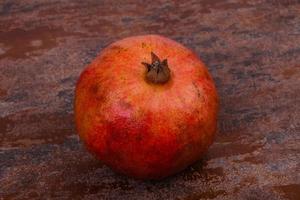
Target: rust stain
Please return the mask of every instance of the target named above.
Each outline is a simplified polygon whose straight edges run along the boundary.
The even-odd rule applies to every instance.
[[[187,171],[183,173],[183,179],[186,181],[195,181],[200,180],[204,183],[213,181],[214,180],[219,180],[219,181],[223,180],[225,175],[223,171],[223,168],[219,167],[215,168],[207,168],[203,169],[201,164],[198,163],[191,166],[190,170]],[[200,169],[199,167],[200,165]]]
[[[297,75],[300,76],[300,69],[299,71],[300,66],[296,66],[293,68],[285,69],[282,73],[283,77],[286,79],[288,79],[292,77]]]
[[[61,13],[61,10],[53,8],[49,8],[44,10],[39,11],[38,16],[41,17],[46,17],[50,15],[57,15]]]
[[[241,138],[241,137],[240,133],[236,132],[231,132],[229,133],[217,133],[216,135],[215,142],[218,143],[232,143],[240,140]],[[223,128],[224,130],[224,127]]]
[[[7,95],[7,91],[3,89],[0,88],[0,99],[6,96]]]
[[[28,30],[18,28],[8,31],[0,31],[0,45],[2,44],[5,48],[0,56],[0,59],[5,58],[24,58],[29,57],[33,54],[40,54],[40,50],[50,49],[54,47],[58,44],[58,39],[64,37],[72,35],[77,35],[74,33],[70,33],[66,32],[63,28],[52,28],[45,26],[41,26],[43,27],[38,27],[34,29]]]
[[[183,199],[186,200],[191,200],[208,199],[213,199],[220,196],[226,196],[227,194],[228,193],[224,190],[216,190],[210,189],[208,190],[194,194],[191,195]]]
[[[3,137],[5,133],[11,130],[13,123],[13,121],[7,117],[2,117],[4,118],[0,118],[0,132],[2,135]]]
[[[0,143],[2,148],[22,147],[27,147],[35,145],[46,144],[60,144],[64,142],[70,136],[75,134],[75,129],[73,126],[73,115],[69,114],[51,113],[36,114],[24,113],[19,114],[7,116],[7,117],[0,119],[0,131],[6,136],[1,138],[0,139]],[[11,127],[16,127],[17,125],[18,129],[14,131],[19,133],[17,134],[10,134],[9,131]]]
[[[236,156],[251,153],[261,148],[264,145],[258,144],[250,144],[234,143],[230,143],[232,144],[224,145],[213,145],[208,152],[208,156],[210,159],[221,158],[219,157],[224,157],[226,158],[232,156]]]
[[[46,17],[50,15],[50,16],[57,15],[64,15],[67,17],[78,14],[78,10],[89,10],[90,14],[93,13],[98,15],[96,16],[105,16],[111,14],[112,10],[111,8],[109,9],[104,9],[99,12],[100,11],[95,8],[98,6],[99,6],[99,2],[90,2],[86,3],[83,3],[79,5],[75,4],[71,5],[62,6],[58,8],[50,8],[52,7],[42,10],[40,10],[37,15],[41,17]],[[100,5],[104,8],[108,6],[104,4]],[[114,12],[115,14],[117,13],[115,12]]]
[[[45,143],[45,140],[41,139],[28,138],[24,138],[22,139],[18,139],[12,142],[10,142],[7,144],[4,143],[3,146],[10,147],[29,147],[35,145],[37,145]]]
[[[280,193],[286,198],[290,200],[299,200],[300,198],[300,184],[291,184],[287,185],[275,186],[274,189]]]
[[[231,9],[235,9],[249,7],[250,5],[246,2],[248,1],[239,1],[235,3],[231,3],[225,2],[221,0],[206,0],[199,2],[202,6],[202,12],[204,12],[209,13],[213,11],[213,9],[219,9],[224,10]]]
[[[98,32],[103,32],[105,36],[109,36],[115,32],[117,31],[121,31],[120,32],[124,30],[123,28],[116,25],[110,22],[105,20],[101,20],[101,23],[92,25],[84,25],[84,26],[87,30],[88,35],[92,36],[96,36],[100,33]]]
[[[237,160],[232,161],[238,163],[243,163],[247,162],[253,164],[260,164],[264,163],[263,160],[264,159],[257,156],[246,156],[248,157],[243,158],[245,159]]]
[[[254,185],[258,182],[257,181],[256,177],[247,176],[247,177],[240,179],[239,184],[238,182],[237,187],[235,187],[233,192],[236,193],[237,193],[242,189],[245,187],[249,186],[250,185]]]
[[[70,183],[64,186],[63,187],[65,191],[72,191],[71,199],[75,199],[79,197],[77,196],[82,196],[90,194],[96,194],[100,192],[109,191],[115,189],[119,189],[123,191],[129,191],[133,189],[133,187],[125,181],[113,181],[113,182],[94,184],[89,184],[82,182],[74,183]]]

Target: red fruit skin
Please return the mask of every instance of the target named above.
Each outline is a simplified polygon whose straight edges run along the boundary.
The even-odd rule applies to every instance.
[[[116,42],[105,48],[89,66],[82,73],[77,83],[75,98],[75,118],[77,130],[88,149],[93,153],[103,162],[117,172],[139,179],[160,179],[180,171],[199,159],[207,150],[213,141],[216,129],[218,105],[218,97],[214,83],[205,66],[193,52],[176,42],[167,38],[156,35],[147,35],[127,38]],[[151,84],[145,80],[146,68],[140,62],[151,63],[151,51],[163,59],[168,59],[168,64],[171,71],[171,78],[166,84]]]

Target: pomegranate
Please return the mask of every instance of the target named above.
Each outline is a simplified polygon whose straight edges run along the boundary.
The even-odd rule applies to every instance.
[[[75,117],[77,130],[89,151],[93,153],[105,164],[117,172],[139,179],[159,179],[181,171],[201,157],[212,143],[216,129],[218,105],[218,97],[214,83],[208,71],[202,61],[191,51],[173,40],[157,35],[147,35],[126,38],[109,45],[97,57],[82,73],[77,83],[75,98]]]

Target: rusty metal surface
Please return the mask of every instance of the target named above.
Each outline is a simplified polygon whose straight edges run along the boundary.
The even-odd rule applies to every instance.
[[[300,20],[300,4],[298,0],[230,0],[152,1],[144,0],[104,1],[38,0],[1,0],[0,5],[0,178],[0,199],[176,199],[185,200],[208,199],[300,199]],[[85,65],[89,63],[103,47],[113,41],[128,36],[149,33],[158,33],[176,40],[191,48],[206,62],[218,88],[221,102],[218,133],[214,144],[204,158],[183,172],[162,181],[136,181],[116,174],[96,160],[84,149],[77,136],[74,128],[72,107],[75,82]]]

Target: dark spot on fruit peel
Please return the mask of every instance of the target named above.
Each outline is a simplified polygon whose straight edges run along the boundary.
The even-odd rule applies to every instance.
[[[115,45],[111,47],[110,50],[113,51],[117,51],[119,53],[123,51],[127,51],[127,49],[117,45]]]
[[[117,45],[113,45],[110,49],[111,50],[118,50],[122,49],[122,47]]]
[[[201,98],[201,93],[195,82],[192,83],[194,87],[196,90],[196,91],[198,98]]]
[[[120,103],[118,104],[122,105],[120,106],[126,109],[131,109],[132,107],[133,106],[129,103],[124,101],[120,101]]]
[[[111,140],[116,141],[121,141],[125,139],[125,140],[127,139],[123,136],[127,135],[126,132],[127,131],[121,132],[116,130],[112,130],[114,131],[111,131],[110,138]]]
[[[108,143],[115,142],[119,142],[126,141],[128,138],[128,133],[130,128],[128,123],[128,119],[123,117],[116,117],[110,124],[109,122],[107,127],[109,131],[110,129],[110,134],[108,135],[107,140]]]
[[[143,140],[143,137],[141,133],[137,134],[135,138],[137,139],[135,140],[139,142]]]
[[[145,48],[147,46],[146,43],[142,42],[141,46],[143,47],[141,48]]]
[[[91,93],[96,94],[97,94],[98,90],[98,85],[94,84],[96,85],[92,85],[90,88]]]
[[[104,94],[102,89],[101,91],[101,87],[99,85],[95,84],[89,87],[91,88],[89,89],[91,94],[91,97],[95,98],[98,102],[103,102],[105,99],[105,94]]]

